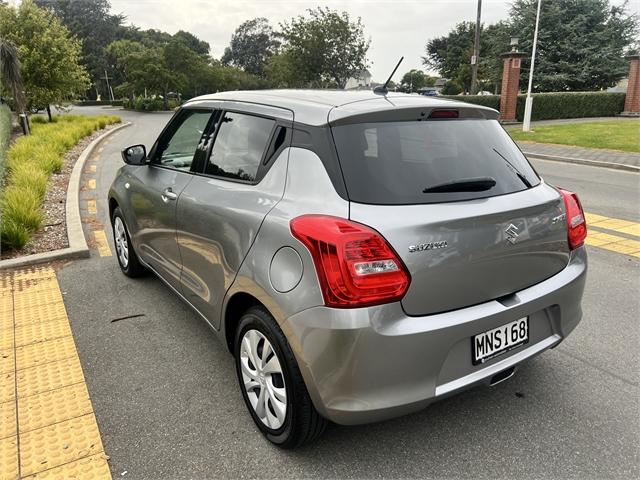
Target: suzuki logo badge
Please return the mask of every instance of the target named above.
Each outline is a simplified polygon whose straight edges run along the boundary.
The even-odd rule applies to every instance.
[[[511,244],[515,244],[517,240],[518,236],[518,229],[515,225],[511,223],[505,230],[506,237],[507,241],[511,243]]]

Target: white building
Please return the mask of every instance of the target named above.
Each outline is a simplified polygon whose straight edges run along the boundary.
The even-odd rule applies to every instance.
[[[345,88],[347,90],[351,90],[364,89],[371,88],[371,82],[372,76],[370,72],[366,69],[357,73],[352,77],[348,79]]]

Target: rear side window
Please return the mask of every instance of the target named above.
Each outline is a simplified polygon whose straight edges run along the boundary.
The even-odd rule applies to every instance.
[[[354,124],[336,127],[332,129],[350,200],[361,203],[376,204],[419,204],[447,202],[482,198],[516,192],[537,185],[540,181],[532,167],[496,120],[444,120]]]
[[[220,124],[219,129],[206,169],[205,173],[212,175],[250,182],[255,181],[257,172],[264,153],[271,136],[275,121],[270,119],[232,112],[225,112]]]

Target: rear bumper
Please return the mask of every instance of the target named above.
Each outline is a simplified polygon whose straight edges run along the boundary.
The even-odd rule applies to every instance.
[[[399,303],[359,309],[333,309],[325,307],[314,307],[289,317],[282,326],[296,355],[298,363],[315,406],[322,415],[338,424],[358,424],[382,420],[416,411],[436,400],[478,384],[488,384],[493,376],[560,343],[578,324],[582,315],[581,304],[587,269],[586,249],[582,247],[573,252],[568,266],[555,276],[506,298],[444,313],[419,317],[407,317]],[[479,365],[472,365],[470,337],[529,315],[529,343]]]

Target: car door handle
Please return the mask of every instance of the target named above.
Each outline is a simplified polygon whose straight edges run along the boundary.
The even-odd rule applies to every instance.
[[[173,192],[171,188],[169,187],[164,190],[161,196],[163,202],[167,203],[172,200],[176,200],[178,196],[177,193]]]

